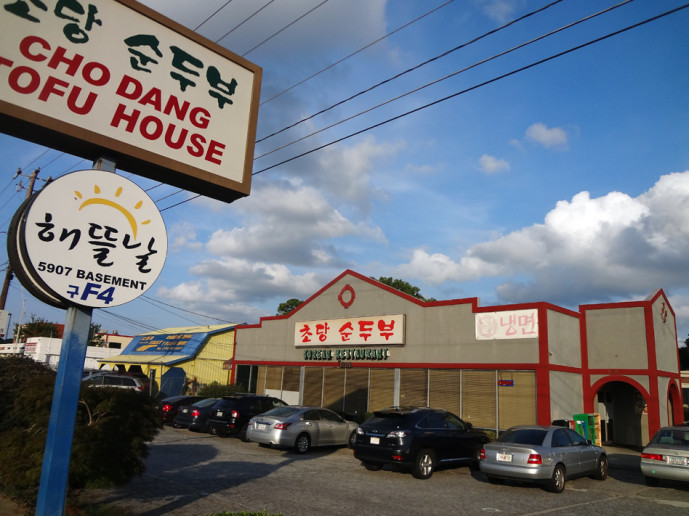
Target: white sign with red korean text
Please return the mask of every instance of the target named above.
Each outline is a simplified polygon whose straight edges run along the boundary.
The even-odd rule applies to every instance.
[[[261,72],[259,68],[218,46],[195,34],[139,4],[126,0],[45,0],[41,2],[20,0],[2,2],[0,30],[0,112],[53,131],[53,135],[68,134],[65,145],[75,145],[73,140],[82,140],[82,144],[117,150],[117,163],[129,156],[195,177],[200,181],[250,183],[257,104]],[[14,134],[9,125],[2,131]]]
[[[526,309],[524,310],[506,311],[479,313],[475,314],[475,335],[477,340],[510,339],[514,339],[537,338],[539,334],[538,329],[538,309]]]
[[[114,173],[91,170],[84,170],[65,175],[50,183],[39,192],[27,210],[19,232],[25,243],[25,257],[32,276],[36,275],[52,293],[70,303],[99,308],[118,306],[137,298],[150,288],[162,270],[167,252],[167,235],[163,219],[155,204],[142,189],[132,182]]]
[[[316,346],[389,345],[402,345],[405,341],[404,315],[386,315],[358,318],[318,320],[314,321],[300,321],[295,324],[295,347]]]

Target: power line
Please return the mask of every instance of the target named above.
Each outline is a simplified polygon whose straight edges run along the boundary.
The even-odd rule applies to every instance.
[[[623,6],[634,0],[625,0],[620,3],[566,25],[504,51],[482,60],[435,80],[401,94],[341,120],[331,124],[255,157],[254,160],[259,159],[334,127],[348,121],[417,92],[474,68],[556,34],[589,20]]]
[[[313,12],[320,7],[330,0],[323,0],[323,1],[305,13],[300,16],[296,19],[256,45],[241,56],[243,57],[250,53],[254,50],[261,46],[268,41],[282,32]]]
[[[202,26],[212,18],[216,15],[228,5],[233,1],[231,0],[227,0],[227,2],[226,2],[212,14],[209,16],[200,24],[193,30],[196,32]]]
[[[217,44],[223,39],[234,31],[259,13],[264,9],[274,2],[274,0],[270,0],[260,8],[229,31],[215,41]]]
[[[623,33],[682,10],[689,7],[689,3],[624,28],[550,56],[493,78],[452,94],[380,122],[302,153],[253,173],[254,176],[271,169],[275,168],[322,149],[384,125],[458,96],[540,65],[568,54],[612,37]]]
[[[317,72],[294,84],[286,89],[267,99],[261,102],[260,105],[264,104],[271,101],[298,86],[328,70],[383,40],[429,15],[453,2],[455,0],[449,0],[444,3],[434,8],[418,17],[399,27],[379,38],[350,54],[329,65]],[[262,139],[267,138],[282,131],[277,132]],[[564,0],[558,0],[554,3],[560,2]],[[297,124],[305,121],[304,119]],[[263,140],[256,140],[259,142]]]
[[[181,311],[189,313],[195,315],[222,322],[233,323],[232,321],[228,321],[215,317],[202,314],[188,310],[169,304],[142,294],[142,297],[153,302],[167,306],[175,309]]]

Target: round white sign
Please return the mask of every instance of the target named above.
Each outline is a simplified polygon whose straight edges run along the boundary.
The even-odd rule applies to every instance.
[[[167,235],[163,219],[155,204],[141,188],[134,183],[114,173],[92,170],[83,170],[68,174],[50,183],[40,191],[26,212],[20,235],[24,240],[26,261],[36,275],[59,297],[71,303],[97,308],[113,307],[132,301],[150,288],[162,270],[167,252]]]

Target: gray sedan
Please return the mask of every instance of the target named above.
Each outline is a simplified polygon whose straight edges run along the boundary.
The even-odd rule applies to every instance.
[[[273,409],[251,419],[247,431],[247,438],[251,441],[275,447],[284,447],[293,448],[299,453],[305,453],[312,447],[338,445],[350,445],[356,435],[357,423],[344,419],[331,410],[319,407],[299,406],[287,406]]]
[[[658,485],[660,479],[689,482],[689,426],[674,426],[661,428],[654,436],[643,450],[641,454],[641,470],[645,477],[647,484],[653,486]]]
[[[495,442],[484,445],[479,464],[480,470],[485,473],[492,484],[508,480],[543,483],[553,492],[559,493],[564,490],[566,479],[575,477],[588,475],[600,480],[607,478],[608,464],[606,453],[603,448],[596,446],[573,430],[557,426],[522,426],[511,428],[501,435]]]

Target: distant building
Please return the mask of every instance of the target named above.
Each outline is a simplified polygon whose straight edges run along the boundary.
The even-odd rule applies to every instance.
[[[55,369],[58,367],[63,339],[44,337],[34,337],[28,339],[24,345],[23,354],[37,361],[50,366]],[[99,360],[118,354],[120,350],[116,348],[112,348],[91,346],[87,346],[86,359],[85,357],[84,369],[96,369],[100,367]]]
[[[154,390],[161,397],[182,394],[187,386],[196,378],[199,388],[214,382],[228,385],[230,378],[230,366],[234,351],[234,324],[228,325],[223,325],[168,328],[135,336],[120,354],[109,356],[100,360],[99,364],[121,371],[132,373],[142,373],[151,378]]]

